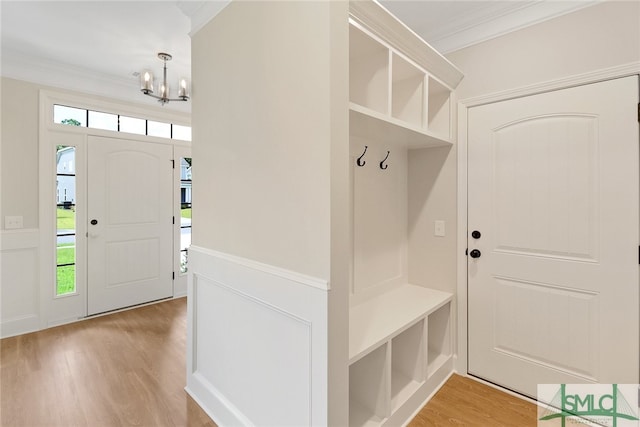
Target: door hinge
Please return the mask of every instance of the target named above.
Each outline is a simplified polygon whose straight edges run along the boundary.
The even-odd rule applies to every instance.
[[[175,161],[173,158],[171,161],[172,165],[172,169],[175,169]]]
[[[175,272],[176,271],[172,272],[172,280],[175,280]]]
[[[175,216],[173,216],[172,219],[172,224],[175,224]]]
[[[640,122],[640,104],[639,102],[637,106],[638,108],[638,122]]]

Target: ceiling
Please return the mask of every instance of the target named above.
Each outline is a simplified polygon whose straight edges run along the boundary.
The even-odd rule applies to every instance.
[[[198,29],[227,4],[228,0],[210,1],[12,1],[0,0],[1,50],[0,72],[3,76],[125,100],[141,104],[156,105],[155,101],[140,94],[137,72],[148,68],[157,75],[161,74],[162,62],[155,56],[159,52],[169,52],[174,58],[168,65],[169,84],[176,84],[179,77],[190,76],[190,31]],[[383,0],[380,2],[415,32],[444,54],[595,3],[601,0],[510,0],[506,1],[460,0]],[[174,102],[165,107],[188,112],[191,104]]]

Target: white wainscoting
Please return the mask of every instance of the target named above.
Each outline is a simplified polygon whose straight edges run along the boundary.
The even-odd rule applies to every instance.
[[[40,326],[40,314],[39,269],[39,229],[21,229],[17,230],[0,230],[0,297],[0,337],[4,338],[38,330]]]
[[[260,263],[191,245],[189,255],[187,370],[187,391],[220,426],[255,425],[301,426],[327,424],[327,303],[328,282]]]

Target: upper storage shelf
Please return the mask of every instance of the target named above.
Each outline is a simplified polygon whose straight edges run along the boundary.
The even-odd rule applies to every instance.
[[[350,131],[352,135],[374,140],[380,140],[395,145],[406,147],[412,149],[448,145],[452,144],[448,138],[446,139],[423,128],[406,122],[391,116],[380,113],[352,102],[350,104]]]
[[[350,101],[382,114],[388,114],[389,100],[388,82],[389,78],[389,49],[354,26],[350,25],[349,73],[350,91]]]
[[[372,2],[349,2],[353,15],[359,18],[350,18],[350,46],[349,53],[350,75],[350,127],[352,135],[381,140],[387,143],[417,148],[451,144],[452,108],[451,93],[463,76],[453,65],[413,33],[404,28],[400,31],[393,26],[402,25],[394,18],[389,18],[386,26],[377,25],[380,21],[388,18],[384,9],[370,6]],[[427,67],[434,67],[436,71],[426,71]],[[397,34],[404,34],[403,39]]]

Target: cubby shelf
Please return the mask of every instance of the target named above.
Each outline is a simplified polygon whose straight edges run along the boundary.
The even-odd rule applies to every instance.
[[[350,388],[350,426],[383,426],[418,392],[425,387],[427,382],[451,359],[450,330],[450,309],[452,294],[418,286],[406,284],[353,307],[350,313],[350,366],[349,370]]]
[[[462,77],[461,73],[441,55],[385,11],[368,2],[351,1],[349,27],[349,147],[352,164],[350,182],[352,233],[352,276],[349,317],[349,427],[405,425],[423,402],[438,389],[453,370],[452,294],[408,283],[408,281],[428,282],[431,276],[420,273],[411,277],[409,267],[425,247],[433,244],[424,233],[412,231],[412,217],[426,220],[424,208],[417,212],[416,206],[423,206],[429,195],[425,181],[436,178],[423,172],[432,169],[440,150],[420,150],[427,148],[453,146],[453,92]]]
[[[452,294],[415,285],[407,284],[352,307],[350,311],[349,358],[351,364],[410,327],[420,320],[452,300]]]
[[[401,147],[414,148],[419,148],[438,147],[447,145],[451,145],[451,141],[447,139],[442,138],[438,135],[400,120],[351,102],[349,105],[349,127],[351,135],[373,140],[381,141]]]

